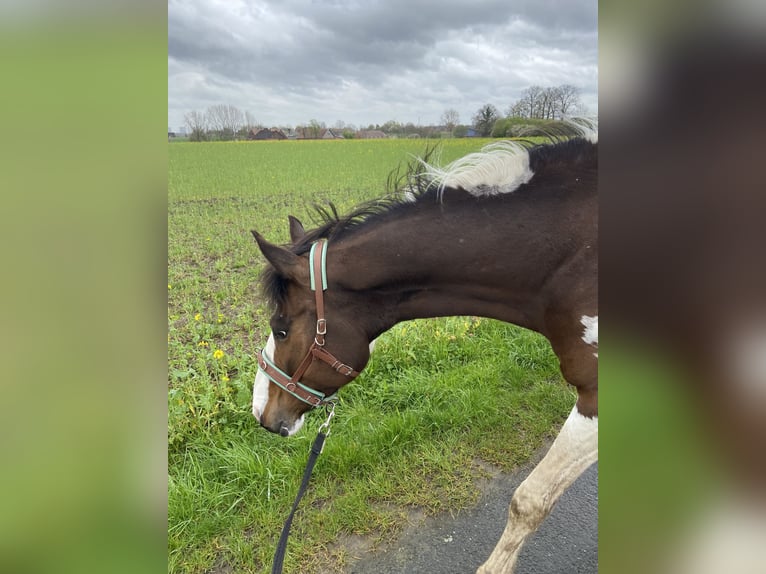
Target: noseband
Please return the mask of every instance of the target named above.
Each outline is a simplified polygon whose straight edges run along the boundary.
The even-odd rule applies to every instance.
[[[328,396],[301,383],[300,379],[308,368],[314,361],[319,360],[327,364],[341,374],[352,379],[359,375],[357,371],[340,361],[324,348],[327,329],[327,322],[325,318],[323,293],[327,288],[326,265],[327,240],[322,239],[312,245],[309,257],[310,287],[315,293],[315,300],[317,317],[315,338],[307,353],[292,376],[288,375],[277,367],[272,360],[260,349],[257,354],[259,369],[273,382],[288,393],[302,401],[314,407],[334,402],[336,395]]]

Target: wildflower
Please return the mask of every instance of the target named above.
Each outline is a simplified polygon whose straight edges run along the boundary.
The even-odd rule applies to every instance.
[[[172,285],[170,284],[168,284],[168,289],[170,290],[172,289]]]
[[[200,321],[202,317],[202,315],[200,313],[196,313],[198,314],[195,314],[194,319],[196,321]]]
[[[229,382],[230,380],[228,376],[227,375],[223,375],[221,379],[224,382]]]
[[[224,318],[223,314],[219,313],[218,313],[217,317],[217,321],[218,323],[222,323]]]
[[[214,358],[219,360],[223,358],[225,354],[224,351],[220,350],[221,349],[216,349],[213,354],[213,356]]]
[[[209,345],[209,343],[203,340],[203,341],[198,342],[198,347],[208,347]]]

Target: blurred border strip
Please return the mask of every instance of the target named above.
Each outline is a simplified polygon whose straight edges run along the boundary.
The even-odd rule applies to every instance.
[[[0,489],[0,570],[8,572],[107,572],[165,570],[166,543],[166,358],[165,315],[167,35],[166,3],[144,2],[5,2],[0,9],[0,51],[2,128],[0,138],[0,188],[4,191],[0,216],[3,317],[0,321],[0,347],[3,359],[0,454],[3,460]]]
[[[766,532],[766,370],[756,357],[766,356],[766,267],[762,263],[766,243],[763,151],[766,128],[766,20],[763,2],[630,2],[619,0],[600,4],[600,279],[602,316],[600,482],[600,567],[606,572],[727,572],[746,574],[763,571],[766,548],[740,533]],[[737,544],[725,538],[724,532],[736,532]]]

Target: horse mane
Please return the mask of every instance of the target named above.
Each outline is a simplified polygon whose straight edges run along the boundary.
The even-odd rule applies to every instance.
[[[564,165],[581,162],[589,154],[595,153],[595,132],[588,132],[588,126],[580,127],[576,124],[571,128],[578,135],[555,133],[548,134],[553,143],[536,144],[526,140],[493,142],[478,152],[469,154],[443,167],[438,167],[439,145],[427,148],[422,157],[413,157],[405,166],[401,165],[389,174],[387,185],[388,195],[361,204],[345,215],[340,215],[335,204],[314,205],[313,220],[317,227],[309,230],[297,243],[283,246],[298,255],[307,254],[315,241],[323,238],[333,242],[361,227],[366,227],[384,218],[395,217],[396,213],[428,203],[441,202],[444,198],[471,197],[479,198],[510,193],[527,183],[537,174],[557,165]],[[273,306],[282,303],[286,297],[287,281],[272,266],[267,265],[261,277],[262,293]]]

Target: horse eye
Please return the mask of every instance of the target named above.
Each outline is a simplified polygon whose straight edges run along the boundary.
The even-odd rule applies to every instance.
[[[274,331],[274,337],[278,340],[284,340],[287,336],[288,332],[284,330]]]

